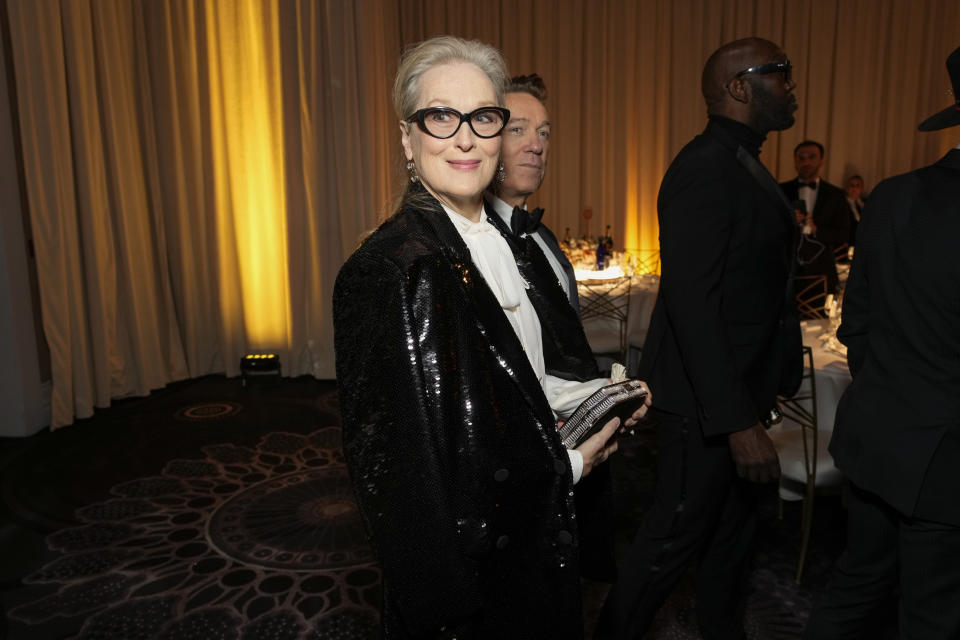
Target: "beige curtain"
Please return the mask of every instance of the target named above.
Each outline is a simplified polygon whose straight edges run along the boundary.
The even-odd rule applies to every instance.
[[[174,380],[217,372],[237,375],[240,356],[253,349],[278,352],[286,375],[334,376],[330,298],[337,269],[363,235],[387,215],[405,180],[388,90],[403,46],[443,32],[484,40],[502,48],[514,73],[539,72],[545,79],[554,134],[547,180],[535,198],[555,231],[596,234],[610,224],[618,248],[656,249],[656,190],[671,157],[705,125],[699,78],[704,59],[724,41],[755,34],[781,43],[794,63],[801,109],[793,129],[770,136],[761,157],[780,180],[793,177],[792,148],[807,137],[827,145],[826,178],[837,184],[856,171],[872,186],[882,178],[932,161],[960,140],[960,129],[925,135],[914,131],[919,120],[953,102],[943,61],[960,42],[960,3],[951,0],[544,0],[475,3],[423,0],[1,0],[8,15],[27,197],[37,252],[44,330],[51,348],[54,428],[87,416],[114,397],[145,394]]]

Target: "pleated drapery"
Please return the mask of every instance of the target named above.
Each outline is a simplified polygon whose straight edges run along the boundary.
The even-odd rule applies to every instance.
[[[436,0],[2,0],[8,17],[26,193],[35,244],[44,331],[51,350],[53,427],[69,424],[116,397],[145,394],[172,381],[221,371],[234,376],[245,351],[278,352],[286,374],[334,377],[330,299],[337,269],[363,236],[387,215],[404,184],[398,131],[388,96],[399,54],[406,45],[443,32],[484,40],[502,49],[513,73],[539,72],[546,80],[553,133],[547,180],[532,202],[547,209],[546,222],[559,234],[597,234],[610,224],[617,247],[657,248],[656,194],[671,157],[704,126],[705,112],[699,88],[703,61],[723,42],[753,34],[780,42],[793,62],[801,111],[792,130],[770,136],[761,158],[780,180],[793,177],[792,146],[808,137],[827,144],[826,179],[839,184],[851,172],[863,175],[869,188],[884,177],[932,162],[960,139],[956,131],[916,134],[916,123],[954,101],[943,61],[960,42],[960,3],[950,0],[545,0],[462,3]]]

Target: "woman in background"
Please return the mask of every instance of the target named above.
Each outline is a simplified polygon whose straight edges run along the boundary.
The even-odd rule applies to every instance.
[[[545,375],[539,322],[507,243],[485,217],[482,195],[498,168],[500,133],[510,114],[502,105],[507,73],[500,52],[479,42],[439,36],[406,52],[395,80],[393,97],[411,181],[396,214],[375,231],[341,268],[334,292],[335,346],[346,458],[361,511],[384,571],[383,629],[386,638],[578,638],[582,632],[572,487],[575,482],[617,449],[607,441],[619,425],[615,419],[575,451],[567,452],[558,438],[556,416],[566,416],[581,400],[608,381],[570,382]],[[629,427],[647,411],[644,406],[626,423]]]

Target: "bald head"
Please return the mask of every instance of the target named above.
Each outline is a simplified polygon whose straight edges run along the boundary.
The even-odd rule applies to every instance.
[[[789,69],[769,69],[770,63],[787,63],[786,54],[773,42],[759,38],[746,38],[725,44],[712,54],[705,64],[702,76],[702,90],[709,115],[723,116],[747,124],[764,135],[771,130],[780,130],[791,126],[794,120],[792,114],[796,107],[796,101],[792,93],[795,86],[789,75]],[[748,69],[757,69],[749,74],[737,76]]]
[[[740,71],[769,62],[781,50],[775,43],[759,38],[746,38],[725,44],[712,54],[706,62],[702,75],[702,91],[710,114],[714,114],[714,109],[730,97],[726,86]]]

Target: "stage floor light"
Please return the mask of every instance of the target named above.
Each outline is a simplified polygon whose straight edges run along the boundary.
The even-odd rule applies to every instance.
[[[247,354],[241,359],[240,366],[242,385],[246,386],[255,379],[262,379],[277,383],[281,376],[281,364],[277,354]]]

